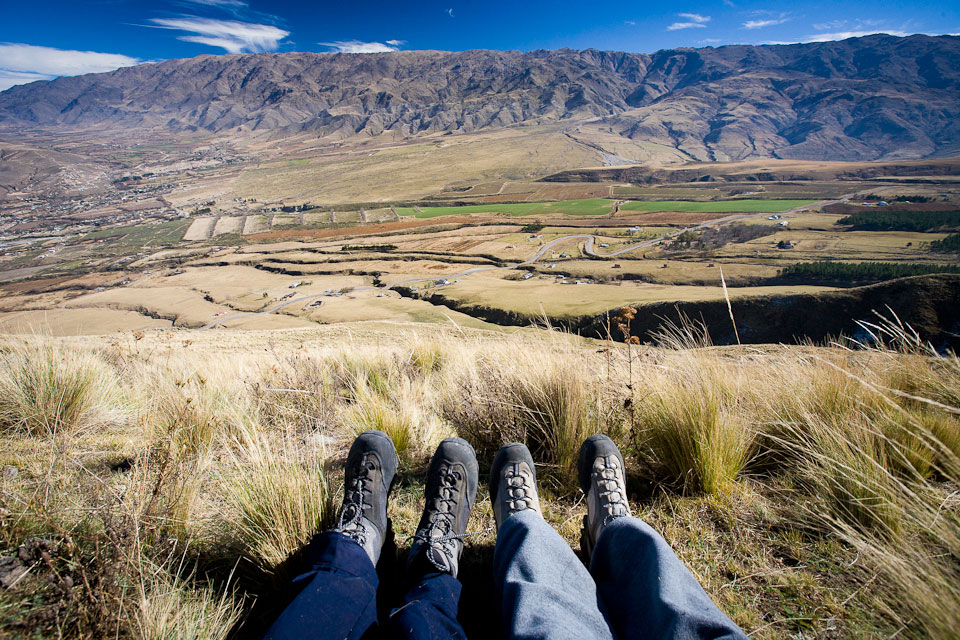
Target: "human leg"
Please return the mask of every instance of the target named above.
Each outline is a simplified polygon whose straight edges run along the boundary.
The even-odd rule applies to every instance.
[[[387,498],[397,469],[397,456],[392,442],[386,434],[376,431],[367,431],[358,436],[351,447],[345,469],[345,491],[337,528],[314,537],[306,551],[306,571],[293,581],[300,588],[299,593],[267,631],[265,638],[295,640],[338,638],[358,639],[375,630],[377,620],[376,597],[378,582],[375,566],[380,554],[388,526],[386,514]]]
[[[390,628],[394,635],[406,638],[426,639],[439,638],[466,638],[457,619],[461,583],[456,579],[463,547],[462,541],[476,496],[478,481],[478,466],[473,448],[464,439],[450,438],[440,444],[431,462],[425,490],[425,508],[411,547],[408,574],[411,585],[404,598],[403,604],[390,614]]]
[[[505,630],[509,638],[554,640],[561,639],[613,638],[600,606],[594,581],[570,547],[542,517],[537,496],[534,463],[527,448],[519,443],[502,447],[495,460],[490,477],[490,493],[498,526],[497,542],[494,555],[494,582],[502,596],[502,616]]]
[[[294,586],[299,588],[299,593],[274,622],[264,636],[265,640],[342,638],[356,640],[377,626],[376,597],[378,582],[376,570],[368,555],[357,542],[340,533],[329,531],[316,535],[307,548],[306,559],[307,570],[293,580]]]
[[[614,632],[619,639],[746,639],[745,635],[710,599],[696,579],[673,552],[668,543],[647,524],[631,516],[627,502],[623,458],[613,442],[604,436],[592,436],[581,447],[579,466],[581,487],[587,496],[588,513],[585,519],[581,546],[590,559],[590,569]]]

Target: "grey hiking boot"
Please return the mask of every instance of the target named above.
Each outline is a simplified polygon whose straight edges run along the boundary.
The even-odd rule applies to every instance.
[[[494,514],[498,529],[508,517],[518,512],[530,509],[541,513],[537,490],[535,467],[532,457],[527,447],[521,443],[512,443],[502,446],[494,459],[489,478],[489,491]]]
[[[449,438],[441,442],[432,459],[428,472],[425,492],[426,504],[411,547],[409,564],[421,556],[435,568],[456,578],[467,525],[478,488],[478,464],[473,447],[465,440],[458,438]]]
[[[395,478],[398,462],[394,445],[388,434],[372,430],[361,433],[354,442],[349,452],[345,469],[344,496],[337,527],[333,530],[351,538],[364,548],[374,565],[378,562],[388,525],[386,510],[389,491]]]
[[[615,518],[629,516],[631,512],[627,501],[624,460],[617,447],[610,438],[604,435],[595,435],[586,439],[580,449],[578,465],[579,484],[586,497],[588,511],[583,521],[581,548],[588,558],[592,555],[593,549],[604,527]]]

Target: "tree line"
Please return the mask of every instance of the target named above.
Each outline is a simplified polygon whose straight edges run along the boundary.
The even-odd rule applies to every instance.
[[[854,230],[883,231],[904,231],[923,232],[948,228],[955,228],[960,227],[960,210],[944,211],[930,211],[872,210],[870,211],[858,212],[840,219],[836,224],[851,225]]]
[[[937,273],[949,273],[960,274],[960,265],[942,265],[876,262],[867,262],[853,263],[829,261],[802,262],[779,270],[779,278],[790,280],[802,280],[810,282],[874,282],[904,277]]]

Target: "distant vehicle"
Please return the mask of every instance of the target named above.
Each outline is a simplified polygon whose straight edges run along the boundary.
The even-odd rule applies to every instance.
[[[881,207],[890,206],[888,202],[882,200],[878,202],[877,201],[876,206]]]
[[[609,247],[609,244],[607,243],[603,243],[599,244],[600,249],[601,248],[605,248]]]

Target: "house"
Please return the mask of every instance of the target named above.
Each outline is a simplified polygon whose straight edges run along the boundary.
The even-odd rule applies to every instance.
[[[599,246],[601,248],[605,248],[609,247],[609,244],[607,243],[600,243]]]
[[[451,284],[451,281],[444,279],[440,279],[435,282],[436,287],[437,286],[442,286]]]
[[[302,281],[296,281],[292,283],[291,283],[288,288],[296,288],[302,285]]]
[[[888,202],[882,200],[878,202],[877,201],[876,206],[881,207],[883,207],[890,206]]]
[[[788,226],[789,222],[785,220],[782,220],[777,223],[777,224],[784,227]]]
[[[321,306],[324,302],[321,300],[315,300],[310,303],[303,308],[307,309]]]
[[[638,226],[628,227],[627,232],[633,234],[633,233],[637,233],[640,231],[640,227]]]
[[[777,243],[777,249],[791,249],[795,247],[794,243],[789,240],[782,240]]]
[[[523,275],[522,278],[524,280],[530,279],[533,275],[532,273],[528,272]]]
[[[288,293],[280,298],[281,301],[289,299],[295,296],[297,294],[293,293]]]
[[[622,266],[618,263],[617,263],[612,266],[612,269],[620,269],[621,267]]]

